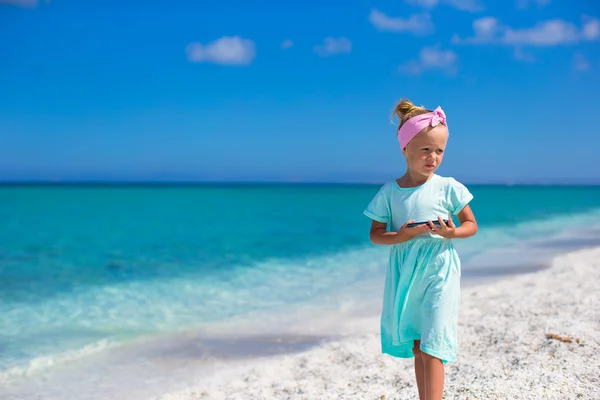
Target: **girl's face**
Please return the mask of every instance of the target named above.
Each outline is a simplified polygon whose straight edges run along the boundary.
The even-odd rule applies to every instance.
[[[403,152],[407,162],[408,169],[414,173],[425,176],[429,176],[433,174],[441,164],[448,138],[448,131],[446,126],[440,124],[428,131],[421,131],[408,143]]]

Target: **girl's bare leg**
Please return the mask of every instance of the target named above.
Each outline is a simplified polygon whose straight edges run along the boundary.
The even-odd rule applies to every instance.
[[[414,341],[413,353],[415,357],[414,363],[415,373],[418,389],[419,397],[420,400],[426,400],[425,387],[425,367],[423,358],[423,354],[420,349],[420,340]]]
[[[442,400],[442,397],[444,389],[444,366],[441,360],[426,353],[421,352],[424,367],[425,377],[425,400]]]

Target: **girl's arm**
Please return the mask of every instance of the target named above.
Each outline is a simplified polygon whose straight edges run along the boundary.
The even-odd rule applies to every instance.
[[[448,224],[445,224],[441,217],[437,217],[442,227],[437,227],[430,221],[429,225],[435,233],[443,237],[451,239],[454,238],[467,238],[476,234],[478,230],[478,226],[473,213],[469,205],[466,205],[457,215],[460,222],[460,226],[456,227],[451,219],[448,220]]]
[[[427,224],[409,228],[405,226],[413,221],[408,221],[396,232],[387,232],[387,224],[373,220],[371,225],[370,234],[370,239],[372,243],[380,245],[392,245],[401,243],[407,241],[420,234],[429,231],[429,228]]]
[[[460,223],[459,227],[454,229],[454,233],[453,238],[465,238],[473,236],[478,232],[478,226],[475,217],[469,205],[466,205],[457,215]]]

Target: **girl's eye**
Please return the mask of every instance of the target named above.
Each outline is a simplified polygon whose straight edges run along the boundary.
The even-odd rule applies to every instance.
[[[422,151],[426,151],[425,152],[429,151],[429,148],[423,148]]]
[[[443,150],[439,149],[437,151],[438,154],[442,154],[443,152]]]

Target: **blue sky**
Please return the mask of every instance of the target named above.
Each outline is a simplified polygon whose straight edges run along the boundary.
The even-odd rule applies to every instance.
[[[467,182],[576,181],[600,180],[598,111],[600,82],[600,7],[596,1],[536,0],[440,0],[234,1],[0,0],[0,180],[81,180],[372,181],[380,182],[403,174],[404,164],[389,113],[402,96],[433,109],[440,104],[449,116],[450,140],[440,174],[454,176]]]

